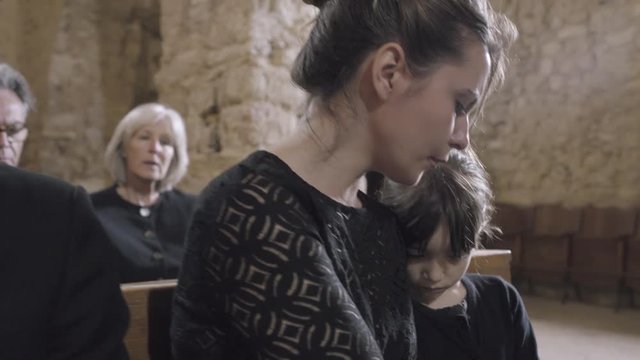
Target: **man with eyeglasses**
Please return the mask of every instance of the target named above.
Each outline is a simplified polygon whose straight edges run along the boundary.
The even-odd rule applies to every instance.
[[[33,108],[34,100],[27,82],[21,74],[6,63],[0,63],[0,163],[4,163],[13,166],[17,166],[19,162],[23,146],[28,134],[28,130],[26,126],[26,120],[29,110]]]
[[[25,171],[17,167],[23,143],[28,134],[25,124],[27,113],[34,102],[27,83],[22,75],[5,63],[0,62],[0,360],[49,360],[54,359],[129,360],[123,339],[127,330],[129,314],[118,283],[115,251],[92,207],[89,198],[84,189],[54,178]]]

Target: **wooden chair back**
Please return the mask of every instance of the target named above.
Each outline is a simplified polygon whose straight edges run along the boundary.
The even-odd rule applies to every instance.
[[[624,272],[626,243],[634,232],[636,217],[636,209],[631,209],[607,207],[586,207],[583,211],[583,220],[579,231],[573,239],[572,245],[571,280],[575,286],[615,287],[620,295],[622,277]]]
[[[531,234],[523,237],[523,275],[528,281],[530,285],[532,281],[563,283],[567,280],[571,255],[571,240],[574,234],[579,231],[581,222],[581,208],[566,208],[559,205],[540,205],[535,208]]]
[[[635,209],[607,207],[600,208],[594,207],[588,207],[583,210],[583,220],[580,229],[576,235],[577,238],[591,238],[595,239],[602,238],[617,238],[631,236],[634,232],[637,213]]]
[[[580,229],[582,208],[568,208],[558,205],[541,205],[535,208],[532,230],[534,236],[544,236],[561,237],[571,235],[577,233]]]
[[[533,208],[524,207],[508,204],[502,204],[498,203],[496,206],[496,211],[492,222],[501,230],[501,234],[495,239],[491,239],[483,242],[483,245],[488,249],[503,249],[511,251],[511,274],[516,282],[520,277],[520,273],[522,264],[523,252],[522,239],[525,234],[529,233],[532,225],[533,215]]]
[[[491,249],[481,249],[479,250],[473,250],[471,254],[471,260],[469,268],[466,272],[471,273],[477,273],[487,275],[494,275],[502,277],[506,281],[511,281],[511,250]]]
[[[122,284],[121,289],[129,308],[130,316],[129,328],[125,337],[125,343],[131,360],[166,360],[171,359],[170,339],[169,335],[172,299],[176,284],[176,280],[160,280],[156,281]]]

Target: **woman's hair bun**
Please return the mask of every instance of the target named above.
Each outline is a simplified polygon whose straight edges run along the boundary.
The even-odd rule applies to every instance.
[[[329,0],[303,0],[304,2],[305,3],[316,6],[316,7],[320,8]]]

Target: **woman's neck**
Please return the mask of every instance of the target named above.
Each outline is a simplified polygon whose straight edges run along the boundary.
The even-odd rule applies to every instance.
[[[129,177],[126,183],[118,185],[117,189],[116,189],[119,195],[129,202],[139,206],[145,207],[153,205],[159,199],[159,193],[156,189],[155,182],[135,179],[129,179],[132,177]]]
[[[338,120],[326,116],[322,118],[317,117],[309,122],[308,126],[304,125],[291,137],[279,145],[269,149],[282,160],[301,178],[321,192],[340,203],[353,207],[362,207],[357,194],[358,190],[363,190],[362,177],[370,166],[370,150],[364,145],[361,125],[353,124],[357,120],[352,120],[350,124],[338,124]]]

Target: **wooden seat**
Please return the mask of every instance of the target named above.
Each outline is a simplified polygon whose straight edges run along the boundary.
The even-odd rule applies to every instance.
[[[131,360],[162,360],[171,359],[170,339],[169,334],[172,299],[176,284],[176,280],[161,280],[148,282],[122,284],[121,289],[130,311],[130,323],[125,339],[125,343]],[[474,250],[468,272],[502,276],[507,282],[511,280],[510,270],[511,254],[510,250]]]
[[[582,223],[579,231],[572,240],[572,255],[570,267],[570,281],[576,288],[576,294],[581,298],[580,286],[605,287],[617,289],[617,306],[620,305],[624,267],[624,259],[626,243],[634,232],[636,213],[635,209],[586,207],[583,211]]]
[[[501,233],[497,239],[493,240],[484,241],[483,244],[487,249],[503,249],[511,251],[511,275],[516,283],[521,279],[522,258],[522,237],[530,231],[533,217],[533,209],[506,204],[496,204],[496,212],[493,218],[493,224],[500,228]]]
[[[529,289],[533,291],[533,283],[567,285],[569,267],[571,255],[571,240],[574,234],[579,231],[581,219],[581,208],[567,208],[557,205],[543,205],[535,208],[531,234],[523,236],[523,262],[522,273],[529,285]]]
[[[129,308],[130,316],[130,323],[125,339],[125,343],[131,360],[162,360],[171,359],[170,339],[169,334],[172,299],[177,280],[160,280],[156,281],[122,284],[121,289]]]
[[[502,277],[506,281],[511,281],[511,264],[512,254],[510,250],[503,250],[481,249],[479,250],[473,250],[471,254],[471,261],[467,273],[477,273],[487,275],[494,275]]]

